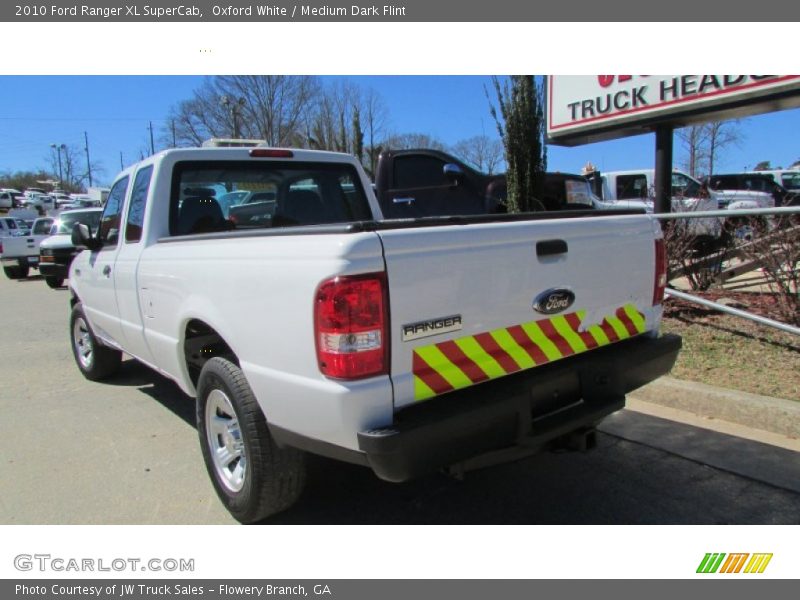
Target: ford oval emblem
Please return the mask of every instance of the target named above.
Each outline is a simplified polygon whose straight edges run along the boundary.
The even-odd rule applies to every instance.
[[[534,299],[533,305],[533,309],[540,313],[549,315],[561,312],[569,308],[575,302],[575,295],[571,290],[563,288],[554,288],[543,292]]]

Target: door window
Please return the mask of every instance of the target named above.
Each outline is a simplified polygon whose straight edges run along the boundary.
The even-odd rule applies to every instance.
[[[118,242],[122,208],[127,190],[129,179],[127,176],[113,184],[108,197],[105,208],[102,215],[99,231],[99,238],[103,243],[103,247],[112,247],[116,246]]]
[[[644,174],[637,174],[633,175],[621,175],[617,177],[616,186],[616,196],[618,200],[633,199],[642,199],[648,197],[648,188],[647,179]]]
[[[153,168],[151,165],[138,171],[135,178],[127,218],[125,234],[125,242],[140,242],[144,218],[145,207],[149,189]]]
[[[403,189],[429,187],[449,185],[449,182],[444,175],[444,161],[434,157],[426,156],[403,156],[395,158],[394,173],[395,188]]]
[[[32,233],[34,235],[47,235],[51,228],[53,223],[53,219],[44,219],[42,220],[37,220],[34,225]]]
[[[698,182],[691,178],[681,173],[673,173],[671,178],[672,194],[673,197],[688,198],[696,198],[699,196],[700,186]]]

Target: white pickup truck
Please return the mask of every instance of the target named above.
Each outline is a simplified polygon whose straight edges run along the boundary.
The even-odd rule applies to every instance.
[[[50,235],[50,229],[56,219],[50,217],[43,217],[35,220],[28,234],[5,238],[0,246],[0,257],[5,275],[10,279],[26,279],[31,268],[37,269],[39,265],[39,248],[42,241]]]
[[[85,248],[70,266],[72,350],[79,370],[92,381],[113,375],[124,352],[176,382],[195,401],[199,439],[209,475],[221,500],[236,519],[251,523],[289,507],[300,496],[305,480],[305,451],[367,466],[381,479],[398,482],[454,465],[459,470],[494,461],[521,448],[536,452],[565,437],[582,435],[607,415],[623,407],[626,393],[670,371],[680,349],[680,337],[658,335],[666,277],[665,251],[659,227],[651,215],[592,211],[384,220],[366,174],[353,157],[335,153],[258,147],[166,150],[123,171],[114,182],[96,236],[80,223],[73,230],[74,245]],[[259,213],[235,221],[216,199],[236,191],[270,193]]]
[[[655,169],[639,169],[626,171],[601,172],[601,188],[603,200],[611,205],[621,208],[640,208],[653,213],[655,194]],[[673,212],[713,211],[719,209],[719,202],[713,192],[709,193],[700,182],[688,175],[674,169],[671,174],[671,207]],[[722,234],[722,223],[720,219],[712,217],[688,219],[687,232],[698,238],[719,239]]]

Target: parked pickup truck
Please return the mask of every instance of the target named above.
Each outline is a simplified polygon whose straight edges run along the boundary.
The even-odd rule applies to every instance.
[[[483,173],[459,158],[440,150],[421,148],[420,149],[388,150],[381,153],[375,173],[375,192],[384,218],[413,218],[450,215],[473,215],[502,213],[506,211],[507,184],[505,175]],[[539,210],[605,209],[612,206],[603,202],[593,194],[586,178],[581,175],[547,172],[541,198],[537,198],[535,204]]]
[[[52,235],[39,243],[39,270],[49,288],[57,289],[62,287],[72,261],[79,251],[72,243],[71,234],[74,223],[81,222],[93,231],[97,229],[102,212],[100,208],[90,208],[86,209],[66,210],[60,213],[51,230]]]
[[[642,208],[649,212],[654,211],[655,185],[655,169],[638,169],[629,171],[602,172],[600,179],[603,200],[622,208]],[[719,202],[715,194],[709,191],[697,180],[677,170],[673,170],[671,177],[671,207],[674,212],[712,211],[719,209]],[[711,217],[688,219],[687,232],[701,240],[720,240],[723,232],[721,219]]]
[[[39,247],[41,242],[50,235],[50,229],[56,219],[49,217],[43,217],[35,220],[28,235],[12,237],[3,240],[0,250],[2,264],[5,275],[11,279],[26,279],[31,268],[37,269],[39,261]]]
[[[507,452],[543,450],[557,440],[585,436],[601,419],[624,406],[625,394],[670,371],[680,349],[680,337],[658,334],[666,276],[665,250],[657,221],[645,213],[588,211],[386,220],[366,175],[354,157],[335,153],[260,147],[175,149],[161,152],[123,171],[114,182],[95,236],[80,222],[73,229],[73,242],[84,249],[70,267],[72,349],[78,368],[89,380],[102,380],[117,371],[123,351],[170,379],[196,401],[197,430],[208,473],[222,502],[239,522],[254,522],[289,507],[298,499],[305,481],[305,451],[370,467],[383,480],[399,482],[443,468],[468,469],[503,458]],[[225,217],[217,199],[233,191],[274,191],[274,198],[264,203],[265,218],[235,222]]]

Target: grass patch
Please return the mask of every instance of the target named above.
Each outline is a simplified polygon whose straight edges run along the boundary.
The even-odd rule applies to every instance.
[[[662,324],[662,331],[681,335],[683,339],[683,349],[671,374],[676,378],[768,396],[800,401],[800,337],[771,328],[740,318],[720,313],[670,298],[665,305],[665,317]]]

